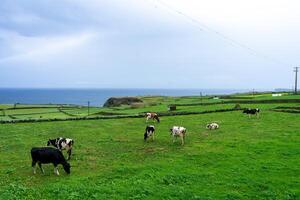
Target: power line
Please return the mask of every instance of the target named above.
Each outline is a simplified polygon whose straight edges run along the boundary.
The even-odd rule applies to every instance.
[[[191,22],[195,25],[202,31],[210,32],[216,35],[220,38],[227,42],[231,45],[233,46],[237,46],[245,50],[249,53],[254,56],[260,57],[273,62],[277,64],[284,65],[289,65],[289,64],[282,62],[282,61],[269,56],[257,51],[254,49],[236,40],[231,38],[224,34],[216,30],[211,28],[205,24],[181,11],[171,6],[160,0],[153,0],[153,2],[158,2],[156,3],[166,8],[170,11],[172,11],[172,12],[182,16]]]

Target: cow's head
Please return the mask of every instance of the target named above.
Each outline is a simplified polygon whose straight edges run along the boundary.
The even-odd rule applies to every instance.
[[[73,146],[74,142],[73,138],[72,141],[71,139],[68,145],[71,146],[69,147]]]
[[[55,139],[49,139],[47,143],[47,146],[54,145],[55,147]]]
[[[144,134],[144,141],[146,141],[148,137],[148,135],[146,131]]]
[[[64,169],[67,174],[70,174],[70,169],[71,167],[69,163],[65,163],[63,166]]]

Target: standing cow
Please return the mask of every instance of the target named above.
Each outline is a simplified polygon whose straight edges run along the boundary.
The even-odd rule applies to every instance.
[[[36,172],[36,163],[38,163],[40,170],[41,168],[42,173],[44,173],[44,169],[42,168],[42,164],[46,164],[51,163],[54,165],[54,173],[58,175],[59,175],[58,169],[57,168],[58,164],[62,164],[64,169],[67,174],[70,174],[70,165],[65,159],[61,151],[55,148],[51,147],[35,147],[31,149],[32,165],[34,175]]]
[[[61,151],[63,150],[67,150],[68,156],[68,158],[66,159],[70,160],[72,151],[73,143],[74,145],[74,140],[69,138],[58,137],[60,138],[53,139],[49,139],[47,143],[47,146],[50,146],[51,145],[55,147]]]
[[[256,108],[255,109],[247,108],[245,109],[244,109],[243,113],[248,114],[248,115],[250,119],[251,115],[256,115],[257,119],[259,117],[260,109]]]
[[[181,138],[181,144],[184,145],[186,134],[186,128],[184,127],[177,126],[173,126],[170,130],[171,134],[173,137],[173,143],[174,143],[176,138],[179,137]]]
[[[153,142],[154,141],[155,127],[152,125],[148,125],[145,130],[144,137],[144,141],[147,141],[148,138],[152,137]]]
[[[146,121],[147,123],[149,119],[151,119],[156,120],[159,124],[160,120],[157,113],[151,112],[147,113],[146,114]]]

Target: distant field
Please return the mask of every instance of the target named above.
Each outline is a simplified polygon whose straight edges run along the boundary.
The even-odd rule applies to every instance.
[[[281,112],[285,111],[300,111],[300,103],[273,103],[269,104],[240,104],[241,107],[261,108],[260,118],[253,117],[249,118],[239,110],[221,113],[161,117],[161,123],[148,122],[156,126],[156,141],[143,142],[143,135],[146,123],[144,118],[135,118],[29,123],[7,124],[0,124],[0,199],[138,199],[204,199],[208,200],[223,199],[281,199],[292,200],[300,199],[300,131],[299,114]],[[38,169],[36,176],[32,174],[30,152],[31,147],[38,146],[45,146],[48,138],[55,138],[60,136],[69,137],[75,140],[73,159],[69,162],[72,166],[70,175],[66,175],[60,165],[59,169],[61,176],[53,175],[53,165],[44,165],[45,172],[44,176]],[[167,105],[178,103],[219,102],[223,99],[201,99],[197,97],[184,97],[180,98],[162,97],[146,97],[144,106],[135,108],[124,106],[116,108],[90,108],[90,115],[121,114],[135,114],[147,111],[167,112]],[[42,109],[39,105],[38,108],[3,110],[7,114],[0,116],[2,120],[22,119],[46,117],[51,118],[68,118],[69,114],[79,116],[87,116],[87,107],[57,106]],[[234,108],[237,104],[214,104],[210,105],[178,106],[176,112],[205,111]],[[168,129],[174,125],[186,126],[188,135],[185,146],[181,146],[179,141],[173,143]],[[206,123],[214,121],[220,124],[220,130],[208,131],[205,127]],[[296,97],[286,96],[292,99]]]
[[[222,102],[234,101],[238,101],[241,107],[258,107],[262,109],[272,109],[278,106],[298,106],[300,103],[300,95],[290,95],[286,93],[279,97],[272,97],[272,93],[265,94],[247,95],[239,94],[237,95],[229,96],[229,98],[215,98],[206,96],[202,97],[198,96],[188,97],[171,97],[151,96],[141,97],[145,104],[140,104],[129,106],[124,106],[113,108],[92,107],[88,108],[83,106],[46,104],[47,105],[27,105],[17,104],[14,110],[14,105],[0,105],[0,121],[32,119],[63,119],[81,117],[88,117],[116,115],[130,115],[147,112],[155,112],[168,113],[168,105],[172,104],[185,105],[187,106],[177,106],[177,110],[172,112],[197,112],[221,109],[230,109],[234,108],[236,103],[231,103],[222,104]],[[299,103],[282,103],[262,104],[244,103],[245,99],[250,98],[246,101],[265,100],[290,99],[299,99]],[[206,104],[208,103],[213,105],[198,105],[202,103]],[[243,98],[243,99],[238,100],[239,96]],[[219,104],[213,106],[214,102]]]

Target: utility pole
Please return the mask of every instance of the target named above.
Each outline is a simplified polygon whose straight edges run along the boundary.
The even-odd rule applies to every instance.
[[[88,101],[88,117],[90,114],[90,101]]]
[[[202,92],[200,92],[200,96],[201,98],[200,99],[202,104]]]
[[[297,94],[297,75],[299,67],[295,67],[294,69],[295,75],[295,94]]]

